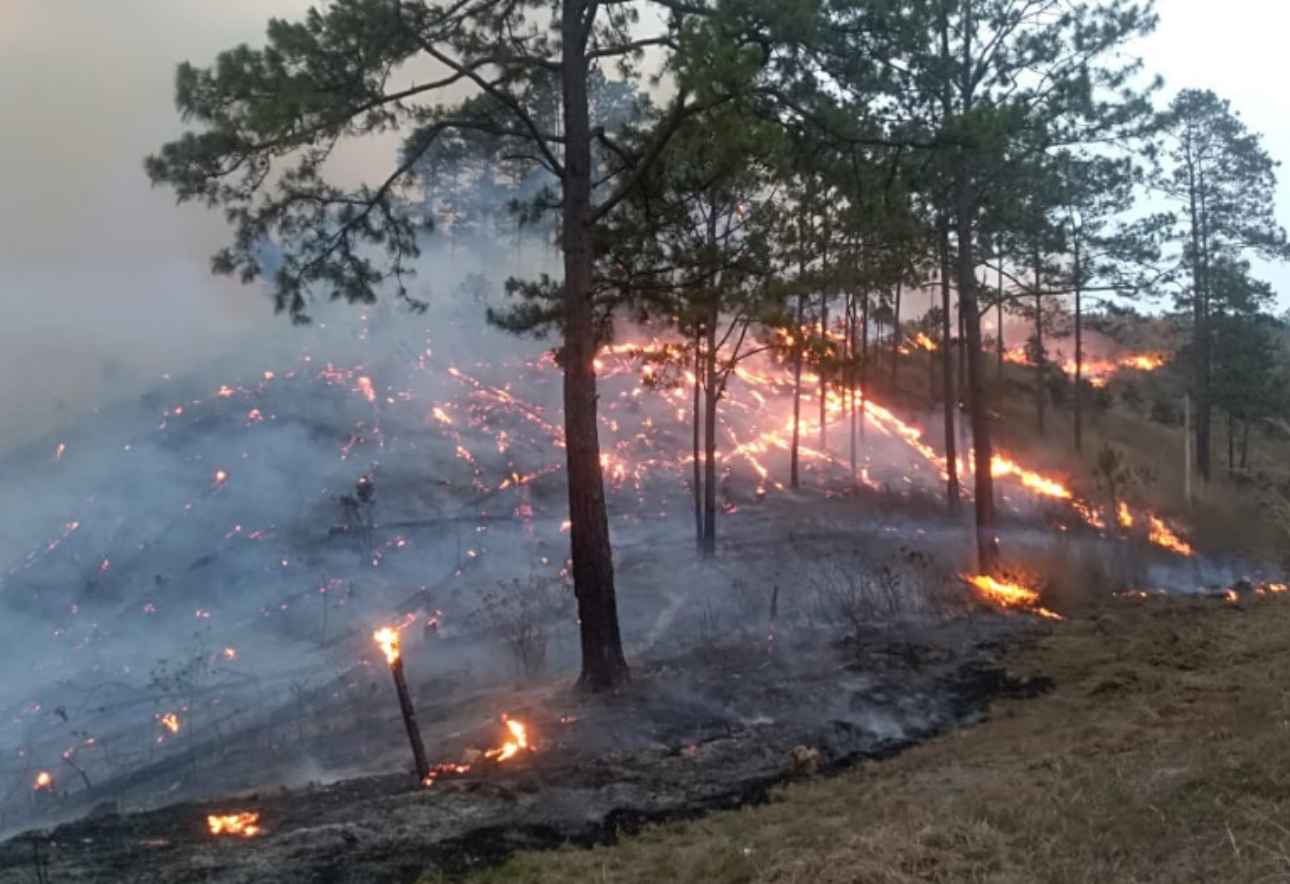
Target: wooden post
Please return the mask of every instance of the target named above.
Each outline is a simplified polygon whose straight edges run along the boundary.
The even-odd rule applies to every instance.
[[[373,633],[373,638],[383,650],[394,681],[402,715],[411,746],[418,779],[423,784],[427,783],[430,773],[429,766],[411,698],[406,681],[397,628],[385,627]]]
[[[409,739],[419,782],[424,782],[429,778],[429,767],[424,746],[404,673],[403,660],[400,655],[390,665],[403,718]]]

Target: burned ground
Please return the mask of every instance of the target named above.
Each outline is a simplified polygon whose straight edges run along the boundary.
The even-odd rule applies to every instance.
[[[958,618],[934,627],[906,628],[821,646],[820,634],[782,635],[773,647],[734,640],[676,659],[640,665],[631,689],[610,698],[581,697],[560,686],[544,685],[488,697],[528,724],[534,750],[506,764],[483,765],[462,776],[446,775],[426,789],[409,772],[355,778],[328,785],[255,789],[216,800],[173,805],[142,813],[118,813],[120,805],[101,805],[81,821],[11,839],[0,851],[0,881],[26,880],[39,861],[51,880],[214,881],[410,881],[429,867],[455,873],[501,859],[513,849],[606,841],[643,823],[760,801],[770,787],[801,772],[791,753],[799,745],[818,751],[821,769],[889,756],[945,728],[980,719],[995,696],[1041,691],[1044,683],[1013,680],[996,663],[1002,641],[1025,627],[1020,618]],[[497,724],[480,726],[482,697],[455,704],[426,703],[423,725],[437,759],[455,761],[471,745],[488,745]],[[213,838],[206,830],[207,814],[258,812],[263,832],[255,838]],[[228,742],[203,776],[236,779],[239,756],[265,759],[251,734]],[[181,781],[194,773],[178,759],[154,775]],[[396,719],[381,722],[391,748],[397,748]],[[318,739],[352,746],[346,734],[324,733]],[[109,784],[102,794],[122,794],[121,784]],[[100,798],[90,789],[79,801]]]
[[[1001,616],[957,578],[967,565],[964,521],[939,514],[940,464],[915,425],[870,401],[857,477],[837,454],[808,451],[803,490],[783,488],[786,385],[770,372],[741,378],[724,407],[718,560],[699,561],[689,520],[684,389],[650,387],[631,348],[606,352],[602,375],[607,480],[624,636],[637,675],[630,691],[607,702],[568,694],[578,646],[567,579],[557,369],[537,351],[489,365],[432,355],[420,346],[386,347],[398,360],[353,359],[343,367],[311,358],[222,384],[188,379],[102,417],[106,427],[12,455],[8,481],[33,504],[8,540],[28,549],[5,574],[3,635],[13,676],[0,685],[0,826],[5,874],[22,881],[38,859],[70,881],[109,869],[109,880],[229,880],[400,880],[427,866],[457,871],[517,847],[603,840],[625,826],[755,800],[794,771],[884,756],[985,713],[991,697],[1021,689],[998,668],[999,650],[1030,618]],[[1193,586],[1233,570],[1092,528],[1063,485],[1012,464],[1001,529],[1010,552],[1042,550],[1056,558],[1040,570],[1068,581],[1044,593],[1107,591],[1130,582]],[[433,763],[457,763],[466,751],[498,745],[503,713],[527,723],[536,749],[500,766],[481,763],[423,789],[407,773],[406,740],[373,627],[401,626],[407,671]],[[205,831],[204,816],[250,808],[262,813],[263,834],[230,843]]]

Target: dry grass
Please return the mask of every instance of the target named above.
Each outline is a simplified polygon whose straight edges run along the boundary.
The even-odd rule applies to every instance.
[[[998,884],[1190,881],[1239,884],[1290,880],[1290,695],[1284,674],[1290,666],[1290,599],[1265,596],[1244,611],[1218,602],[1119,601],[1014,652],[1008,665],[1019,673],[1044,673],[1056,678],[1057,690],[1037,700],[998,702],[987,723],[953,733],[885,762],[868,764],[837,777],[784,787],[767,806],[713,815],[694,823],[657,826],[610,847],[525,854],[471,879],[479,884],[534,882],[776,882],[780,884],[983,882]]]

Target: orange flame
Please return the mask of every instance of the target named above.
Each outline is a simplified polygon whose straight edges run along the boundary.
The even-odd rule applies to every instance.
[[[1148,514],[1149,530],[1149,539],[1156,544],[1186,557],[1192,556],[1194,551],[1190,544],[1178,537],[1163,520],[1154,515]]]
[[[1017,476],[1024,486],[1042,495],[1059,499],[1070,499],[1073,493],[1060,483],[1023,467],[1003,455],[994,455],[991,464],[991,472],[994,477]]]
[[[158,716],[158,722],[172,734],[178,733],[181,727],[181,721],[176,713],[170,712]]]
[[[1036,605],[1040,594],[1034,590],[1019,583],[1001,581],[989,575],[971,575],[963,574],[962,578],[985,598],[1006,608],[1025,608],[1045,618],[1059,620],[1064,618],[1054,612]]]
[[[33,786],[33,791],[48,791],[52,790],[53,784],[53,778],[50,772],[42,770],[38,772],[35,778]]]
[[[1126,529],[1133,527],[1134,523],[1133,515],[1127,505],[1122,500],[1118,504],[1117,514],[1119,524]]]
[[[524,724],[503,714],[502,720],[511,736],[499,747],[485,751],[482,757],[501,763],[513,758],[524,750],[531,750],[528,740],[527,728]],[[434,765],[422,782],[425,787],[433,786],[439,777],[446,774],[465,774],[471,770],[473,761],[479,757],[479,753],[473,750],[468,753],[466,761],[459,763],[447,762]]]
[[[261,815],[257,812],[239,812],[225,815],[207,815],[207,821],[209,830],[212,835],[218,835],[239,836],[247,838],[256,836],[260,831],[259,821]]]
[[[1162,367],[1166,360],[1164,355],[1159,353],[1149,353],[1147,354],[1133,354],[1123,357],[1117,362],[1118,366],[1147,372],[1154,371]]]
[[[373,633],[373,638],[381,648],[389,665],[393,666],[400,656],[400,647],[398,630],[391,627],[384,627]]]
[[[914,342],[920,348],[931,352],[936,352],[939,348],[939,344],[924,333],[920,332],[915,335]]]
[[[488,750],[484,756],[502,762],[506,761],[513,757],[523,749],[527,749],[528,745],[526,728],[522,723],[504,716],[503,721],[511,735],[511,739],[505,741],[500,748]]]

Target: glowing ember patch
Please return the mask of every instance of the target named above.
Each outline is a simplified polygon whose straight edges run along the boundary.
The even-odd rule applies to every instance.
[[[50,791],[53,787],[53,778],[50,772],[41,770],[37,773],[33,785],[33,790],[38,791]]]
[[[178,733],[181,727],[181,722],[177,714],[171,712],[160,715],[158,718],[159,723],[172,734]]]
[[[216,392],[216,395],[220,398],[230,398],[235,394],[235,390],[227,385],[221,385]]]
[[[1239,595],[1235,590],[1229,589],[1223,593],[1224,601],[1229,604],[1235,604],[1239,602]]]
[[[61,460],[65,452],[66,447],[65,443],[60,443],[56,446],[55,457],[56,460]]]
[[[237,836],[249,838],[258,835],[261,830],[259,824],[260,816],[259,812],[241,812],[225,815],[207,815],[207,823],[210,834],[218,836]]]
[[[376,394],[370,377],[362,376],[356,380],[357,387],[361,395],[370,402],[375,402]]]
[[[1168,525],[1161,519],[1153,515],[1148,515],[1149,531],[1149,538],[1151,542],[1188,558],[1194,554],[1193,548],[1170,529]]]
[[[445,774],[464,774],[470,771],[470,764],[442,763],[432,767],[422,782],[424,786],[428,787],[432,786],[439,777]]]
[[[397,629],[390,627],[384,627],[373,633],[373,638],[381,648],[389,665],[393,665],[400,657],[400,648],[399,635]]]
[[[213,478],[213,482],[217,487],[222,485],[228,480],[228,473],[222,469],[217,469],[214,474]]]
[[[238,654],[235,648],[231,647],[227,647],[223,649],[223,657],[227,660],[235,660],[238,658]]]
[[[1118,505],[1117,516],[1120,526],[1127,529],[1133,527],[1134,523],[1134,518],[1128,506],[1121,500]]]

